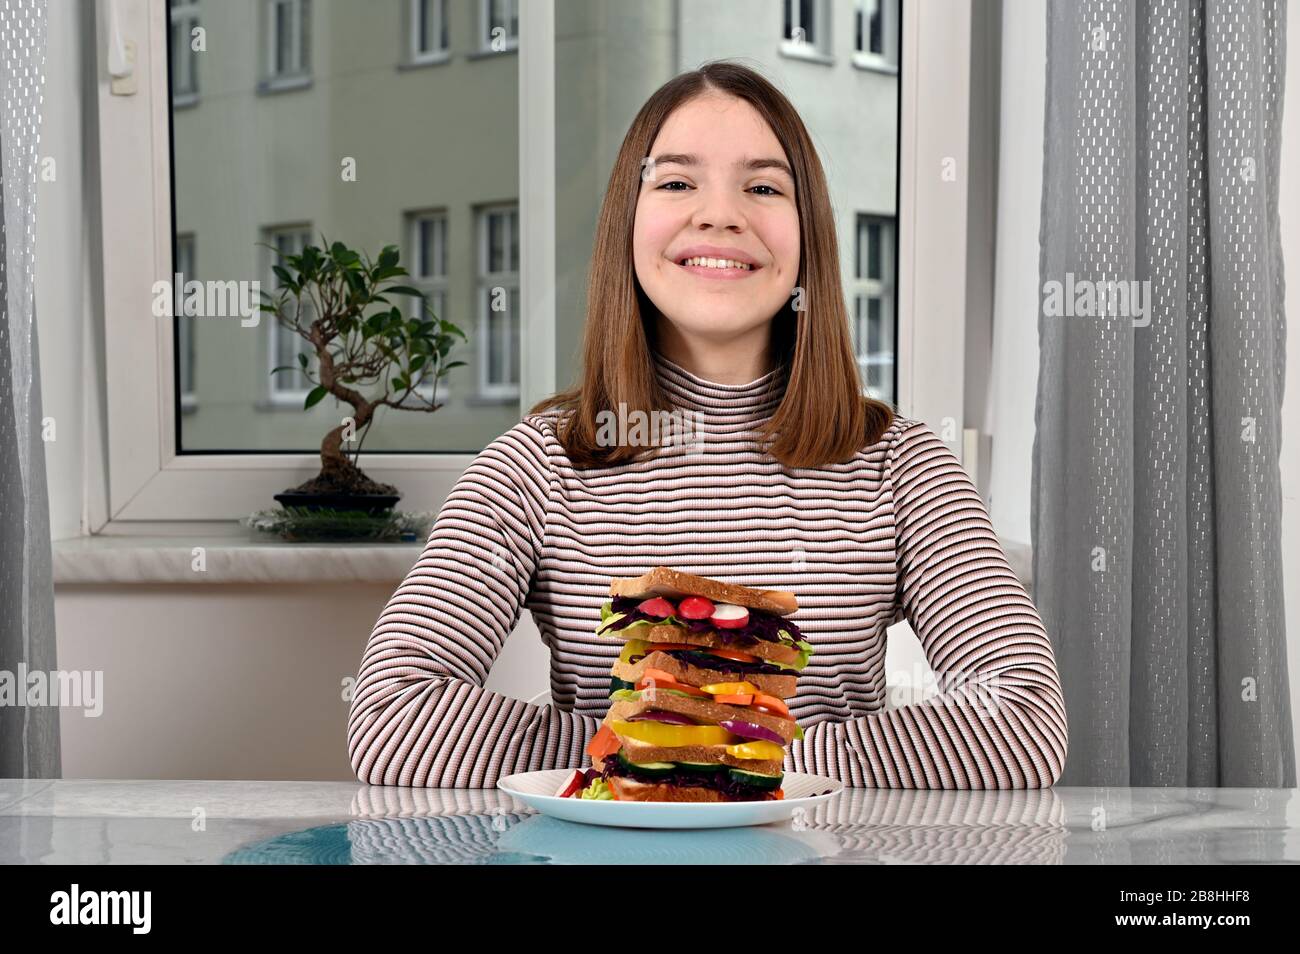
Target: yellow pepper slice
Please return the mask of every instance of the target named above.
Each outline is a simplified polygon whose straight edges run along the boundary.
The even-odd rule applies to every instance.
[[[695,726],[675,725],[648,720],[638,721],[611,720],[610,726],[616,734],[653,745],[664,747],[726,745],[736,737],[724,728],[714,725],[699,725]]]
[[[741,744],[726,745],[726,753],[738,759],[767,760],[784,760],[785,751],[783,747],[772,742],[764,740],[752,740]]]
[[[718,683],[701,686],[704,691],[714,695],[741,695],[758,693],[759,689],[751,683],[744,681],[736,682]]]

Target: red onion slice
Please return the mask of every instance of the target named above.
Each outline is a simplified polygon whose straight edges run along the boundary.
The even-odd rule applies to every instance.
[[[677,713],[659,710],[647,710],[639,714],[629,716],[626,721],[654,721],[677,725],[695,725],[696,721],[687,716]]]
[[[765,741],[770,741],[779,745],[784,745],[784,739],[771,729],[748,722],[737,720],[726,720],[718,724],[729,731],[744,738]]]

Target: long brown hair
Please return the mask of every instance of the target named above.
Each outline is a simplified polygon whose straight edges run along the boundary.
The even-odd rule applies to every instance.
[[[788,99],[756,71],[735,63],[716,61],[677,76],[659,88],[641,108],[626,134],[611,173],[596,230],[588,283],[582,369],[579,383],[538,403],[530,413],[559,409],[562,420],[557,434],[575,467],[607,466],[631,460],[642,452],[639,448],[598,443],[597,413],[618,408],[672,411],[672,403],[662,390],[653,369],[654,309],[636,279],[633,261],[633,227],[644,162],[665,120],[677,107],[712,89],[733,95],[750,103],[764,118],[783,147],[794,175],[801,253],[797,287],[803,290],[801,306],[796,296],[773,317],[772,351],[786,386],[780,405],[756,433],[771,455],[789,468],[811,468],[849,460],[860,449],[878,441],[894,419],[891,405],[864,396],[850,339],[832,208],[822,166],[802,120]]]

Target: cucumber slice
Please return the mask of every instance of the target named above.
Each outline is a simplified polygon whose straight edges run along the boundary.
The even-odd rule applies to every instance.
[[[625,689],[632,690],[636,687],[634,683],[622,679],[616,676],[611,676],[610,694],[620,689]]]
[[[617,755],[618,760],[625,768],[635,771],[648,777],[663,777],[671,774],[676,769],[676,763],[670,762],[657,762],[637,763],[630,761],[620,749]]]
[[[729,773],[731,778],[739,783],[752,786],[757,789],[768,790],[773,790],[781,786],[783,774],[773,775],[765,775],[748,771],[730,766]]]

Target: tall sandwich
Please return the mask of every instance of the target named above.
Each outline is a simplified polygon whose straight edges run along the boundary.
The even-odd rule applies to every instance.
[[[593,768],[575,774],[559,795],[645,801],[737,801],[782,798],[783,763],[789,743],[804,736],[785,702],[795,695],[797,678],[814,651],[789,617],[799,608],[794,594],[727,583],[658,566],[640,578],[613,579],[596,634],[624,642],[623,650],[612,670],[609,711],[587,750]]]

